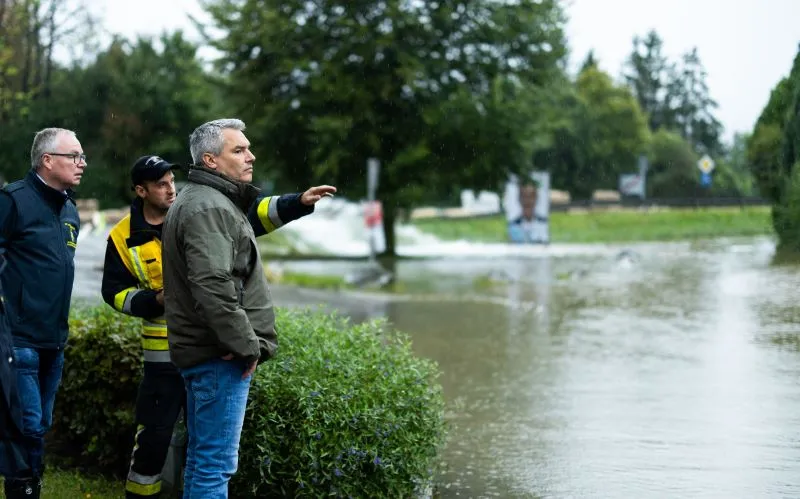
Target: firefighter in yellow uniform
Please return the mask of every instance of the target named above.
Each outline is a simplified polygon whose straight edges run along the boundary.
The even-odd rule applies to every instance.
[[[185,393],[183,380],[169,357],[166,322],[164,318],[161,247],[161,231],[165,215],[176,196],[173,165],[157,156],[145,156],[138,159],[131,170],[131,178],[136,197],[131,206],[130,213],[112,228],[108,240],[103,271],[102,294],[105,301],[119,312],[142,318],[143,375],[136,403],[137,432],[126,484],[126,498],[157,497],[161,490],[161,472],[167,457],[174,426],[184,405]]]
[[[166,214],[176,197],[173,169],[178,167],[157,156],[150,155],[139,158],[131,169],[131,179],[136,198],[131,205],[130,213],[112,228],[108,239],[103,272],[102,293],[105,302],[119,312],[143,318],[142,337],[144,368],[136,404],[137,431],[126,483],[126,498],[155,498],[160,494],[162,486],[161,473],[167,457],[174,427],[185,404],[186,393],[183,380],[177,368],[170,360],[164,311],[162,272],[161,239],[162,227]],[[276,196],[259,195],[248,210],[248,219],[256,237],[270,233],[290,222],[313,212],[315,205],[307,206],[301,202],[302,192]]]

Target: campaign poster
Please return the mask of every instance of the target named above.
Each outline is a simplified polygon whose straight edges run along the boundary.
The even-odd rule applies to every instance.
[[[507,233],[509,241],[516,244],[549,244],[550,177],[549,172],[541,171],[532,171],[526,176],[510,175],[505,187],[503,199],[503,207],[507,222]]]

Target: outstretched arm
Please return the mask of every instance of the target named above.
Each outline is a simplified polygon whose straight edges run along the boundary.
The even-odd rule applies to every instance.
[[[256,237],[270,233],[277,229],[314,211],[314,206],[322,197],[331,196],[337,191],[333,186],[323,185],[313,187],[302,193],[285,194],[280,196],[261,196],[252,204],[248,212],[248,218],[253,228]]]

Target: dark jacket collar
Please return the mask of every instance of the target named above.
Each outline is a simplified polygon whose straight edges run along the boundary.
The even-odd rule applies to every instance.
[[[154,226],[148,223],[144,217],[143,208],[143,200],[138,196],[132,201],[130,209],[131,219],[130,225],[131,233],[141,231],[152,231]]]
[[[74,191],[67,189],[66,193],[57,190],[47,185],[38,175],[36,171],[30,170],[25,177],[26,181],[50,204],[59,209],[62,207],[67,200],[74,201]]]
[[[204,166],[196,165],[191,165],[187,178],[191,182],[208,186],[218,190],[224,194],[236,204],[242,211],[247,212],[251,204],[255,201],[261,190],[250,184],[236,181],[225,175]]]

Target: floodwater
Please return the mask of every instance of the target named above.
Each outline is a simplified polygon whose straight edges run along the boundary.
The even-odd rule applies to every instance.
[[[440,479],[442,497],[706,497],[711,498],[800,497],[800,344],[799,267],[771,266],[773,246],[766,240],[725,241],[631,246],[632,257],[580,256],[502,259],[476,258],[401,262],[397,269],[398,278],[411,292],[397,299],[359,298],[348,304],[341,294],[332,305],[359,318],[383,316],[412,336],[417,353],[439,362],[452,430],[444,455],[447,467]],[[297,271],[347,272],[352,264],[300,262],[285,265]],[[282,289],[278,295],[285,303],[302,304],[325,300],[321,293]]]
[[[285,306],[325,304],[359,320],[384,316],[397,328],[410,334],[417,353],[439,362],[452,432],[444,452],[445,468],[439,479],[441,497],[739,498],[800,497],[800,279],[800,267],[772,265],[773,244],[767,239],[733,239],[706,242],[632,245],[581,254],[540,251],[529,256],[469,257],[401,261],[395,271],[404,291],[397,295],[349,294],[275,287],[276,303]],[[344,275],[360,265],[350,262],[282,262],[289,270]],[[84,266],[84,285],[92,282],[90,266]]]

